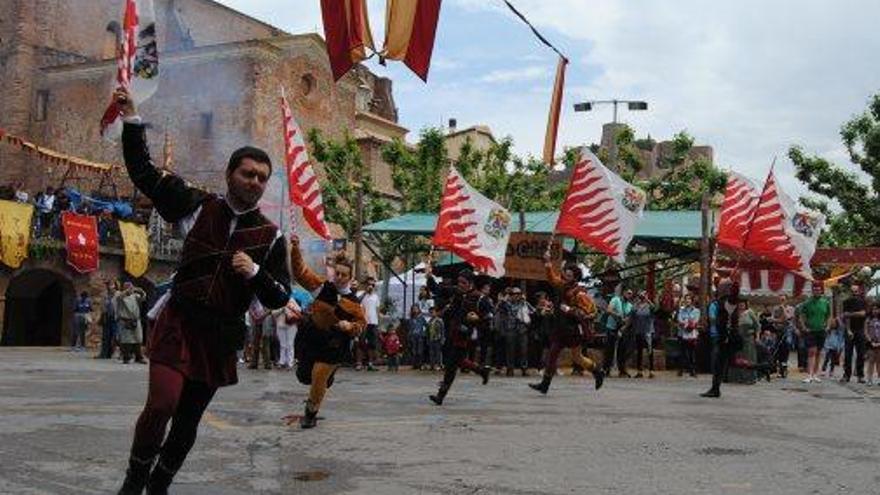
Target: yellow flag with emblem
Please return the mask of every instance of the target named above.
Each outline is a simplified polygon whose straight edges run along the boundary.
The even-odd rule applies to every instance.
[[[8,201],[0,200],[0,261],[11,268],[15,269],[20,267],[23,260],[27,258],[30,238],[31,225],[34,209],[32,205]]]
[[[119,221],[119,226],[123,241],[125,256],[125,271],[134,277],[139,277],[146,273],[149,263],[149,243],[146,229],[144,226],[127,222]]]

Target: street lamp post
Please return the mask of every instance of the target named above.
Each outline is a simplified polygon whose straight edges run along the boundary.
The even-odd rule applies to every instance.
[[[629,111],[644,111],[648,110],[648,102],[639,100],[624,100],[612,99],[610,100],[593,100],[584,102],[576,103],[574,107],[575,112],[587,112],[592,111],[594,106],[599,105],[613,105],[613,120],[614,128],[611,143],[610,164],[616,171],[617,167],[616,161],[617,157],[616,128],[618,121],[618,106],[621,104],[626,104]]]

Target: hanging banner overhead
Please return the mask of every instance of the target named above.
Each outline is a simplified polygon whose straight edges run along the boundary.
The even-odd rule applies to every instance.
[[[125,256],[125,271],[134,277],[142,277],[146,272],[149,265],[149,242],[146,228],[142,225],[127,222],[119,221],[119,227],[123,241]]]
[[[555,159],[555,152],[562,106],[565,75],[568,60],[560,56],[558,63],[549,113],[543,153],[543,161],[547,166],[552,167]]]
[[[321,0],[321,5],[326,45],[335,82],[341,78],[358,63],[367,58],[367,48],[375,50],[368,19],[368,12],[365,0]]]
[[[385,59],[402,61],[424,81],[427,81],[434,45],[441,7],[441,0],[388,0],[386,12],[386,33],[385,46],[382,54]]]
[[[99,262],[99,253],[98,234],[96,216],[80,215],[66,210],[62,215],[62,225],[65,237],[68,264],[80,273],[89,273],[97,270]]]
[[[31,225],[34,209],[32,205],[9,201],[0,200],[0,262],[9,267],[15,269],[20,267],[22,262],[28,257],[28,248],[30,239]]]

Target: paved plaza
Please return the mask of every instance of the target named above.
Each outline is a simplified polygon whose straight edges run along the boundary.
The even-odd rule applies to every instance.
[[[442,409],[429,403],[426,396],[434,390],[439,375],[407,371],[366,373],[342,370],[327,399],[318,429],[307,431],[281,426],[282,416],[299,411],[307,389],[296,382],[292,373],[242,370],[240,385],[221,390],[207,413],[195,448],[171,490],[177,494],[513,494],[880,494],[880,389],[827,382],[808,386],[794,379],[748,386],[725,386],[721,400],[700,399],[697,395],[708,387],[709,377],[679,379],[666,373],[654,380],[609,380],[600,393],[593,392],[591,380],[562,376],[546,398],[528,389],[524,378],[495,378],[485,387],[473,376],[460,376]],[[89,354],[56,349],[4,349],[0,351],[0,494],[114,494],[123,476],[134,421],[145,397],[146,366],[91,359]]]

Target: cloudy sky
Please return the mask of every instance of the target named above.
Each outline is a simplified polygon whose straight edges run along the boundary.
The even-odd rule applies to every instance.
[[[599,141],[602,123],[612,120],[611,108],[601,108],[591,113],[573,113],[572,103],[589,99],[642,99],[650,102],[649,112],[621,112],[621,119],[636,128],[637,135],[665,139],[685,129],[700,143],[714,146],[717,163],[762,180],[774,156],[778,157],[777,170],[783,183],[797,196],[793,168],[785,154],[794,143],[850,168],[838,135],[842,122],[865,109],[869,96],[880,91],[880,35],[876,30],[880,4],[875,0],[718,0],[711,2],[696,0],[513,0],[514,4],[570,58],[559,145],[570,146]],[[442,126],[450,118],[457,118],[460,127],[486,123],[498,136],[513,136],[518,153],[540,155],[557,57],[497,0],[445,0],[443,6],[429,82],[425,84],[398,63],[385,68],[369,62],[373,71],[392,78],[402,123],[411,130],[411,140],[423,126]],[[323,32],[318,0],[221,0],[226,4],[291,32]],[[374,37],[381,44],[384,25],[382,0],[368,0]]]

